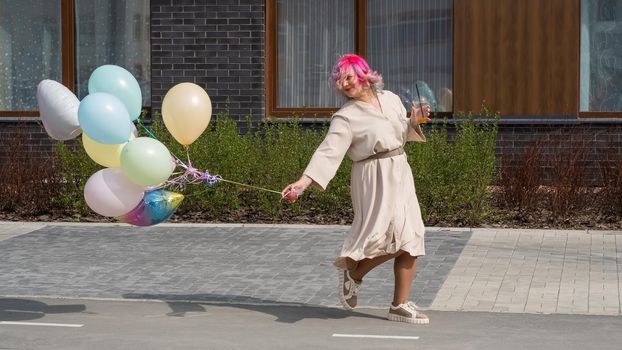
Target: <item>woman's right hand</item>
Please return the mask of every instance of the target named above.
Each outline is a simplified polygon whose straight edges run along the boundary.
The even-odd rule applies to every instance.
[[[282,198],[286,198],[288,201],[293,202],[301,195],[312,182],[312,179],[303,174],[299,180],[286,186],[281,192]]]

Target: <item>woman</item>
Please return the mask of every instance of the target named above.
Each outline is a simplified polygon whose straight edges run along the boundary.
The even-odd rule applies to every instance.
[[[335,264],[339,269],[339,294],[342,305],[347,309],[353,309],[356,305],[358,292],[365,275],[377,266],[394,258],[395,287],[393,300],[387,316],[389,320],[420,324],[430,323],[428,317],[417,311],[414,303],[407,301],[416,269],[416,258],[424,254],[424,228],[416,195],[412,173],[403,150],[404,144],[408,141],[426,142],[419,124],[429,121],[430,105],[412,107],[410,119],[397,94],[382,89],[382,77],[370,68],[364,59],[352,53],[342,57],[334,67],[331,76],[337,90],[347,98],[347,102],[333,115],[328,133],[312,157],[301,178],[283,189],[282,194],[290,198],[297,198],[310,184],[323,191],[335,174],[345,154],[352,158],[351,189],[354,217],[351,230],[344,242],[340,256],[336,259]]]

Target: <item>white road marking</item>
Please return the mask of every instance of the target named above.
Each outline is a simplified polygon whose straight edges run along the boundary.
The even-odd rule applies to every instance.
[[[398,336],[380,335],[376,335],[356,334],[334,334],[331,336],[336,337],[357,338],[366,338],[387,339],[402,339],[413,340],[417,340],[420,338],[417,336]]]
[[[85,326],[81,324],[68,324],[50,323],[46,323],[24,322],[20,322],[4,321],[0,321],[0,325],[14,325],[35,326],[41,326],[60,327],[79,328]]]
[[[29,313],[40,314],[44,314],[44,313],[39,311],[35,311],[17,310],[12,310],[6,309],[8,310],[3,310],[7,312],[22,313]]]

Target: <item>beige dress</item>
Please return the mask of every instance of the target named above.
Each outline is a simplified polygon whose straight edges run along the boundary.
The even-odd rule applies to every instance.
[[[333,115],[328,133],[312,157],[304,173],[314,181],[314,185],[323,191],[335,174],[345,154],[353,161],[351,177],[351,193],[354,215],[351,229],[344,242],[340,256],[336,260],[335,265],[344,269],[347,256],[355,261],[394,253],[401,249],[413,256],[424,255],[424,226],[415,190],[413,176],[405,154],[379,159],[366,159],[375,154],[390,151],[403,146],[408,141],[425,142],[425,137],[418,125],[414,128],[410,126],[406,111],[397,95],[387,90],[377,93],[382,112],[378,111],[373,105],[362,101],[350,100],[338,111]]]

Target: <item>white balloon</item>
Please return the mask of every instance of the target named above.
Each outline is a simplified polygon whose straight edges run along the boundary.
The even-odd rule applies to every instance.
[[[123,215],[128,213],[132,210],[142,201],[144,194],[144,189],[130,181],[124,174],[122,170],[117,168],[106,168],[98,171],[90,177],[85,185],[84,191],[84,195],[87,205],[94,211],[99,214],[104,216],[115,217]]]
[[[37,91],[37,99],[41,118],[46,131],[49,136],[57,140],[68,140],[77,137],[82,131],[79,125],[77,112],[80,102],[73,92],[68,89],[63,85],[53,80],[43,80],[38,84]]]

